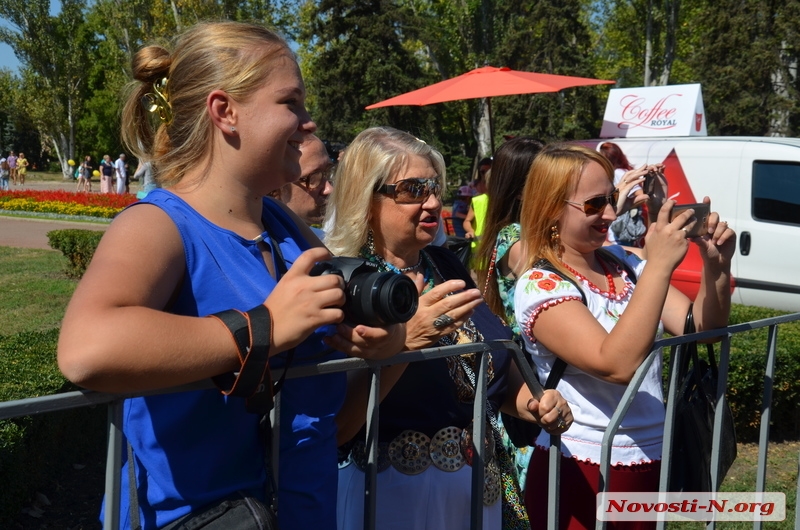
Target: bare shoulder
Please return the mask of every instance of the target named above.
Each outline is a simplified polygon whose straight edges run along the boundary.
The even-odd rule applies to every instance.
[[[157,308],[164,308],[185,274],[185,258],[182,240],[175,224],[163,210],[151,204],[140,204],[123,211],[113,222],[103,237],[81,282],[82,291],[89,291],[113,305],[140,305]]]

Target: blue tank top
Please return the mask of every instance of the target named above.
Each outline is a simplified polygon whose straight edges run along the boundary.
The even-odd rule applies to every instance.
[[[144,530],[159,528],[196,509],[242,490],[263,500],[266,477],[264,453],[258,434],[259,415],[246,413],[244,399],[224,396],[217,389],[127,399],[124,408],[124,431],[132,447],[135,461],[141,524]],[[342,405],[346,384],[345,374],[330,374],[312,377],[286,380],[280,394],[279,517],[280,529],[335,529],[337,462],[334,417]],[[187,271],[180,292],[169,312],[192,316],[203,316],[231,308],[247,310],[261,304],[277,285],[266,267],[258,244],[211,223],[175,194],[156,188],[137,204],[153,204],[166,212],[178,228],[183,244]],[[264,241],[277,241],[288,268],[309,245],[283,209],[270,199],[264,199],[262,218],[266,230]],[[335,330],[328,326],[318,329],[296,349],[293,366],[344,357],[338,351],[321,358],[319,354],[328,348],[320,339]],[[122,472],[121,507],[121,528],[130,528],[127,461]],[[272,357],[270,365],[275,368],[283,366],[285,353]]]

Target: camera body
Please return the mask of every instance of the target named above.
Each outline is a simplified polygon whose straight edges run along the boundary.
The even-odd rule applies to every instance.
[[[702,236],[707,234],[708,226],[708,217],[710,213],[710,205],[702,203],[693,204],[675,205],[672,210],[670,216],[670,222],[672,222],[676,216],[686,209],[690,209],[694,210],[694,214],[689,223],[686,225],[687,229],[686,237],[689,238]]]
[[[345,285],[346,302],[342,308],[345,314],[345,321],[352,324],[361,324],[373,327],[377,327],[406,322],[414,315],[417,309],[419,294],[413,281],[405,275],[378,271],[377,266],[362,258],[344,257],[335,257],[329,260],[318,262],[310,271],[310,276],[319,276],[329,274],[335,274],[343,278]]]
[[[662,172],[651,169],[645,176],[642,186],[643,192],[649,196],[652,196],[655,190],[656,181],[659,176],[663,176]]]

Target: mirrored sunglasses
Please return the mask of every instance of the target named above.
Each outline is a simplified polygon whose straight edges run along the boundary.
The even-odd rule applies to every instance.
[[[619,189],[614,189],[610,195],[604,196],[597,196],[586,199],[583,203],[579,203],[570,201],[564,201],[569,204],[581,207],[586,215],[593,215],[602,212],[606,205],[611,205],[612,209],[616,209],[616,205],[619,197]]]
[[[399,181],[394,184],[386,184],[376,188],[375,193],[379,193],[393,198],[397,203],[410,204],[420,204],[425,202],[431,194],[439,197],[441,193],[441,185],[438,178],[425,179],[421,178],[412,178]]]
[[[307,191],[312,192],[324,186],[328,182],[332,182],[333,175],[336,169],[336,165],[332,165],[325,169],[300,178],[296,182],[297,184],[302,186]]]

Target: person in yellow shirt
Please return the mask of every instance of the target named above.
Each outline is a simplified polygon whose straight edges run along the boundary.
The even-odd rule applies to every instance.
[[[21,151],[17,160],[17,176],[19,185],[24,185],[27,171],[27,168],[29,164],[25,156]]]
[[[488,206],[488,196],[486,193],[487,185],[487,181],[490,175],[492,160],[491,158],[483,158],[478,165],[478,175],[474,181],[473,186],[477,193],[473,196],[470,207],[466,217],[463,222],[465,237],[473,240],[472,245],[474,251],[477,247],[478,241],[482,233]]]

